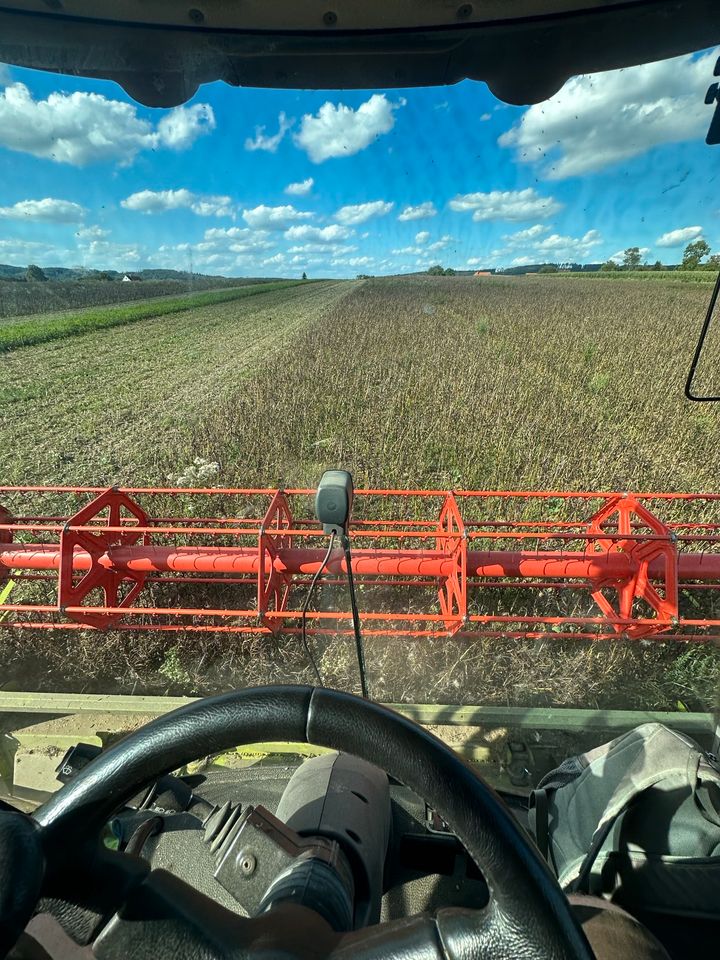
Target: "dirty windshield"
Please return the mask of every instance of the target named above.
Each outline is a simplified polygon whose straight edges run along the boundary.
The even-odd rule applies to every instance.
[[[720,263],[716,151],[704,143],[713,110],[704,103],[718,52],[708,52],[572,80],[544,104],[520,107],[499,102],[480,82],[433,89],[300,92],[202,86],[190,103],[171,109],[142,108],[114,84],[0,66],[0,689],[16,691],[192,696],[266,682],[315,682],[359,692],[383,702],[699,711],[714,705],[720,631],[719,408],[685,400],[683,386]],[[719,346],[711,329],[698,370],[698,391],[717,392]]]

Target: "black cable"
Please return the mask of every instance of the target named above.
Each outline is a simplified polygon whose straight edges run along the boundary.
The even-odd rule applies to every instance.
[[[334,547],[336,532],[332,531],[330,535],[330,542],[326,553],[321,565],[316,572],[312,580],[302,609],[301,630],[301,637],[303,646],[307,657],[315,673],[318,683],[322,686],[323,684],[319,669],[307,642],[306,625],[308,607],[317,583],[320,576],[327,565]]]
[[[704,345],[705,340],[713,317],[715,307],[720,291],[720,271],[714,286],[707,312],[703,323],[694,355],[691,364],[685,387],[685,394],[686,398],[692,401],[708,402],[713,401],[720,401],[720,396],[697,396],[692,392],[693,382],[698,364]]]
[[[360,629],[359,614],[357,605],[350,549],[350,542],[348,536],[344,535],[342,539],[346,563],[355,641],[361,689],[362,696],[367,700],[368,696],[366,678],[366,669],[363,645]]]

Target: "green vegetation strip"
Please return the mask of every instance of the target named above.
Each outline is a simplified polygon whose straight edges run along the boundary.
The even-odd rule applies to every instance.
[[[303,281],[287,280],[213,291],[195,293],[148,302],[88,310],[76,314],[53,316],[39,316],[0,325],[0,353],[6,353],[20,348],[75,336],[100,329],[129,324],[139,321],[252,296],[301,284]]]
[[[689,283],[714,283],[717,278],[717,272],[713,270],[623,270],[612,270],[586,271],[580,272],[560,271],[551,275],[557,277],[568,277],[588,279],[667,281]]]

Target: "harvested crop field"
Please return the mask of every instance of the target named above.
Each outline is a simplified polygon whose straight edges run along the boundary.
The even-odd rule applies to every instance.
[[[194,275],[191,280],[170,279],[166,280],[145,279],[131,282],[97,280],[89,278],[73,280],[20,281],[0,278],[0,318],[10,317],[136,301],[165,296],[179,296],[189,292],[260,283],[265,281],[247,279],[228,280],[223,278]]]
[[[0,322],[0,352],[10,352],[19,348],[36,345],[113,327],[177,313],[202,307],[236,300],[278,289],[285,289],[302,281],[278,281],[274,283],[247,285],[219,290],[189,293],[173,297],[158,297],[140,302],[92,310],[68,311],[34,317],[30,316]]]
[[[549,277],[492,278],[422,277],[306,284],[11,351],[0,356],[3,449],[0,472],[4,484],[166,485],[168,476],[181,477],[196,457],[220,464],[213,485],[313,487],[325,467],[342,466],[353,471],[357,487],[670,491],[707,492],[717,490],[719,413],[714,406],[688,404],[682,394],[684,377],[709,295],[705,284],[623,282],[618,284]],[[371,693],[379,699],[448,702],[698,709],[714,705],[719,659],[714,646],[630,641],[607,643],[556,640],[551,633],[543,639],[368,639]],[[261,636],[63,633],[40,636],[5,630],[0,635],[8,685],[17,688],[197,693],[267,680],[312,678],[296,637],[276,644]],[[352,651],[346,640],[327,638],[316,646],[326,683],[354,686]],[[718,364],[713,344],[700,378]]]

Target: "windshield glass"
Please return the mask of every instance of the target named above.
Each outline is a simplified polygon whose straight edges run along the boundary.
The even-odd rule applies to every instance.
[[[356,486],[349,535],[369,694],[379,701],[695,711],[713,707],[717,680],[718,558],[718,410],[684,399],[685,378],[720,263],[715,152],[703,143],[713,112],[703,101],[718,53],[709,51],[570,81],[550,100],[531,107],[508,107],[477,82],[432,89],[304,92],[202,87],[188,104],[170,110],[142,108],[112,83],[0,67],[0,484],[0,646],[4,689],[197,695],[255,683],[313,681],[360,690],[342,530],[311,598],[307,592],[329,545],[314,516],[314,491],[325,469],[350,470]],[[698,371],[698,392],[717,393],[718,346],[711,330]]]

